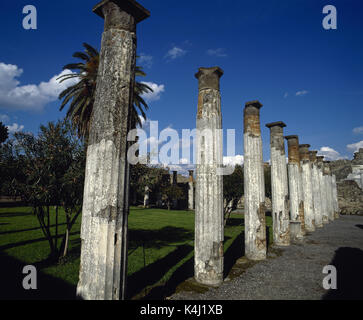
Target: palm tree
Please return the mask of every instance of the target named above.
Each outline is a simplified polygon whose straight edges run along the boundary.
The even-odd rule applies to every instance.
[[[77,71],[72,73],[63,75],[59,77],[60,83],[67,80],[76,78],[80,80],[75,84],[69,87],[60,93],[59,99],[63,99],[60,109],[61,112],[67,104],[70,103],[66,117],[71,120],[72,124],[76,128],[79,137],[87,140],[90,126],[90,121],[94,103],[98,70],[99,62],[99,52],[89,44],[83,43],[86,52],[75,52],[72,57],[84,60],[81,62],[68,64],[63,67],[63,70],[67,70]],[[148,110],[148,105],[142,97],[143,93],[153,92],[152,88],[144,83],[139,82],[135,82],[133,100],[133,106],[131,116],[131,124],[134,129],[137,124],[141,125],[141,121],[139,117],[139,112],[144,119],[146,119],[146,115],[145,111]],[[135,76],[146,76],[141,67],[136,66],[135,72]]]

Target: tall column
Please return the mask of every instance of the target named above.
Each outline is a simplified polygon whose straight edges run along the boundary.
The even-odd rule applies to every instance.
[[[144,200],[144,208],[147,208],[149,205],[149,200],[150,196],[149,187],[147,186],[145,187]]]
[[[324,162],[323,164],[324,157],[322,156],[318,156],[317,158],[319,181],[320,192],[322,201],[321,203],[322,207],[322,218],[323,224],[328,224],[329,222],[328,209],[326,188],[324,170]]]
[[[263,166],[262,141],[260,123],[260,111],[262,104],[258,101],[247,102],[244,111],[244,155],[245,159],[244,166],[244,183],[245,205],[245,254],[248,259],[253,260],[262,260],[266,259],[267,249],[266,237],[265,196],[265,183]]]
[[[190,210],[194,210],[194,171],[192,170],[190,170],[189,173],[188,191],[188,209]]]
[[[176,185],[177,183],[177,171],[173,171],[171,177],[171,183],[172,185]]]
[[[223,177],[219,174],[219,170],[223,162],[223,142],[220,137],[220,131],[222,127],[221,105],[220,86],[219,82],[223,72],[219,67],[212,68],[200,68],[198,73],[195,75],[199,82],[199,90],[197,120],[197,156],[196,179],[195,228],[195,278],[197,282],[207,285],[220,285],[223,281],[224,232],[223,217]]]
[[[130,126],[130,111],[132,106],[136,53],[136,24],[149,16],[149,12],[133,0],[116,1],[103,1],[94,7],[93,11],[105,19],[93,112],[92,117],[87,154],[81,233],[82,244],[79,279],[77,290],[77,295],[84,299],[97,300],[113,300],[124,299],[127,269],[127,220],[129,209],[128,197],[129,175],[129,167],[127,159],[127,136]]]
[[[332,179],[333,195],[333,201],[334,205],[335,217],[337,219],[340,217],[339,210],[340,212],[339,207],[338,198],[337,189],[336,176],[334,175],[332,175]]]
[[[307,232],[311,232],[315,231],[315,223],[314,208],[313,199],[312,180],[311,169],[310,156],[309,151],[310,145],[304,144],[299,146],[300,160],[301,164],[302,184],[304,204],[304,208],[305,226]]]
[[[332,203],[332,194],[330,170],[329,161],[324,161],[323,166],[324,164],[324,169],[323,173],[324,177],[326,194],[327,209],[327,213],[329,221],[334,221],[334,209]]]
[[[276,122],[265,125],[270,129],[271,149],[271,175],[272,197],[273,234],[274,244],[280,246],[286,246],[290,245],[290,234],[289,230],[290,220],[289,216],[288,185],[286,158],[283,130],[283,128],[287,126],[282,122]]]
[[[319,228],[323,227],[322,212],[322,206],[321,201],[322,201],[321,197],[319,180],[319,176],[317,164],[317,155],[318,151],[310,151],[310,155],[312,179],[313,202],[314,206],[315,226],[315,227]]]
[[[363,191],[363,169],[360,170],[360,176],[361,188]]]
[[[305,227],[304,208],[304,204],[302,188],[301,169],[299,147],[299,139],[297,135],[285,136],[288,143],[288,160],[289,158],[288,167],[289,193],[290,199],[290,215],[292,221],[300,221],[301,235],[302,236],[306,235]]]

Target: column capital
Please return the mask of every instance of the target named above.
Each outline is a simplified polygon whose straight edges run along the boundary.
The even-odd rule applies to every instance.
[[[284,138],[288,141],[293,140],[297,140],[298,142],[299,138],[298,135],[291,135],[289,136],[285,136]],[[299,142],[296,143],[299,145]]]
[[[99,16],[105,19],[105,30],[114,29],[119,29],[134,32],[136,28],[136,24],[142,21],[150,16],[150,12],[134,0],[104,0],[96,4],[93,8],[93,12]]]
[[[246,102],[245,107],[246,108],[253,107],[259,109],[260,109],[264,106],[257,100],[253,100],[253,101]]]
[[[258,101],[257,100],[253,101],[247,102],[244,110],[244,133],[248,133],[253,135],[256,136],[260,136],[261,134],[260,119],[260,110],[263,105]]]
[[[286,141],[287,139],[288,145],[288,154],[289,164],[296,164],[299,166],[300,166],[300,162],[299,145],[299,137],[296,135],[292,135],[288,136],[285,136]]]
[[[287,126],[284,122],[280,121],[276,122],[266,124],[266,127],[271,129],[271,128],[275,127],[279,127],[283,128]]]
[[[199,90],[208,89],[214,89],[219,91],[220,89],[220,78],[223,76],[224,72],[221,68],[217,67],[206,68],[202,67],[201,67],[197,73],[195,75],[199,82]]]
[[[316,163],[317,161],[317,155],[318,151],[311,151],[309,152],[310,160],[311,162]]]
[[[302,144],[300,145],[299,146],[300,160],[303,161],[310,161],[310,157],[309,152],[310,145],[308,144]]]

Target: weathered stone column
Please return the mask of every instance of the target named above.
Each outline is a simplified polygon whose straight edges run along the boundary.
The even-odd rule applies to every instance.
[[[333,221],[335,220],[334,213],[333,201],[332,190],[332,184],[331,175],[330,164],[329,166],[330,161],[325,161],[324,164],[324,174],[325,186],[327,197],[327,209],[328,217],[329,221]]]
[[[322,207],[322,218],[323,224],[328,224],[329,222],[328,212],[327,195],[325,182],[324,169],[324,162],[323,164],[324,157],[322,156],[318,156],[317,159],[318,171],[319,177],[319,181],[320,193],[322,201],[321,203]]]
[[[188,191],[188,209],[190,210],[194,210],[194,171],[192,170],[190,170],[189,173]]]
[[[361,188],[363,191],[363,169],[360,170],[360,176]]]
[[[290,216],[292,221],[300,221],[301,235],[303,237],[306,233],[305,228],[304,209],[304,205],[302,188],[301,169],[299,147],[299,139],[297,135],[293,135],[291,136],[286,136],[285,138],[288,143],[288,160],[289,158],[288,167],[289,193],[290,199]]]
[[[177,183],[177,171],[173,171],[171,177],[171,183],[172,185],[176,185]]]
[[[265,196],[265,183],[263,166],[262,141],[260,123],[260,111],[262,104],[258,101],[247,102],[244,111],[244,184],[245,206],[245,256],[251,260],[262,260],[266,259],[267,249],[266,237]]]
[[[314,206],[315,226],[315,227],[319,228],[323,227],[322,212],[321,196],[320,189],[319,176],[317,164],[317,155],[318,151],[310,151],[310,156],[312,179],[313,202]]]
[[[271,149],[271,175],[272,197],[273,234],[274,244],[280,246],[286,246],[290,245],[290,235],[289,228],[290,222],[289,213],[288,182],[285,147],[284,141],[283,128],[287,126],[283,122],[268,123],[266,127],[270,129]]]
[[[305,227],[307,232],[311,232],[315,231],[315,221],[314,210],[313,197],[311,167],[309,149],[311,145],[305,144],[299,146],[299,150],[300,156],[301,167],[302,187],[303,191],[304,207]]]
[[[124,299],[127,269],[127,220],[129,209],[128,197],[129,175],[129,167],[127,159],[127,136],[130,126],[130,112],[132,104],[135,73],[136,47],[136,24],[149,16],[149,12],[133,0],[116,1],[103,1],[94,7],[93,11],[105,19],[104,31],[102,41],[94,105],[90,130],[86,166],[84,196],[82,217],[81,238],[82,242],[79,280],[77,288],[77,295],[84,299],[91,300],[113,300]]]
[[[220,88],[219,82],[223,72],[220,68],[215,67],[213,68],[200,68],[198,73],[195,75],[199,82],[199,90],[197,120],[197,142],[196,191],[195,216],[195,278],[197,282],[207,285],[220,285],[223,281],[224,232],[223,217],[223,178],[218,172],[223,162],[223,142],[220,137],[220,129],[222,129],[221,103]]]
[[[335,217],[336,219],[340,218],[340,213],[338,199],[337,189],[336,176],[334,175],[332,175],[332,179],[333,195],[333,200],[335,213]]]
[[[149,206],[149,200],[150,196],[149,187],[147,186],[145,187],[144,200],[144,208],[148,208]]]

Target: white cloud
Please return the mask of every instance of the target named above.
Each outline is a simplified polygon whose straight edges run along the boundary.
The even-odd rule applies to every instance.
[[[353,130],[354,135],[355,134],[363,134],[363,126],[355,128]]]
[[[180,164],[182,165],[169,165],[164,167],[171,169],[169,170],[172,171],[177,171],[178,173],[179,174],[187,177],[188,175],[189,177],[189,170],[196,170],[196,166],[194,165],[186,165]]]
[[[175,46],[173,48],[169,50],[165,56],[165,58],[166,58],[170,60],[174,60],[183,56],[187,53],[187,51]]]
[[[9,116],[8,116],[4,114],[0,114],[0,121],[6,123],[10,120]]]
[[[146,100],[144,101],[150,102],[160,100],[160,97],[163,92],[165,92],[165,85],[161,84],[162,85],[155,84],[157,83],[147,82],[141,82],[147,85],[152,89],[153,89],[153,92],[149,92],[145,94],[142,95],[142,98]]]
[[[23,110],[42,110],[47,103],[57,100],[59,94],[69,86],[77,82],[77,79],[68,80],[62,83],[56,80],[59,76],[72,73],[70,70],[63,70],[60,74],[53,76],[48,82],[42,82],[38,85],[32,84],[20,85],[20,81],[17,79],[23,74],[23,70],[15,65],[0,63],[0,108]]]
[[[296,96],[303,96],[309,93],[308,91],[304,90],[296,92]]]
[[[23,125],[16,124],[18,123],[13,123],[12,125],[8,126],[7,126],[9,133],[13,133],[21,131],[25,128],[24,127]]]
[[[224,157],[223,160],[223,164],[227,166],[243,165],[244,161],[244,156],[240,155],[237,155],[233,157]]]
[[[363,148],[363,139],[362,141],[355,143],[347,145],[347,149],[352,152],[354,153],[359,151],[360,148]]]
[[[319,151],[318,155],[320,156],[324,156],[326,160],[335,161],[335,160],[346,159],[346,157],[341,156],[340,153],[333,149],[329,147],[322,147]]]
[[[153,57],[149,55],[147,55],[143,53],[141,53],[138,59],[138,65],[140,65],[142,67],[151,68],[153,64]]]
[[[287,98],[289,94],[286,92],[284,95],[285,100]]]
[[[211,56],[222,57],[227,57],[226,50],[223,48],[219,48],[217,49],[211,49],[207,50],[207,54]]]

